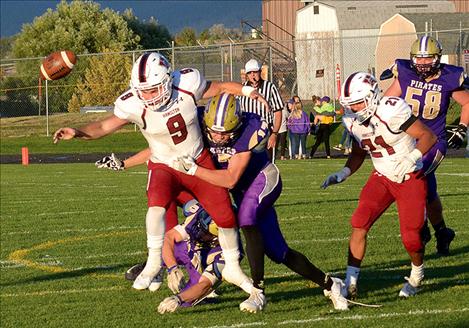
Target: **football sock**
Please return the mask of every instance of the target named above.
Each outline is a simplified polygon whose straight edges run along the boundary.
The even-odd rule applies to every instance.
[[[434,225],[432,224],[433,227],[435,232],[437,232],[441,230],[446,228],[445,222],[443,219],[442,221]]]
[[[252,278],[254,287],[260,289],[264,289],[263,282],[264,284],[264,246],[262,234],[256,226],[247,226],[242,228],[241,228],[245,237],[246,241],[246,251],[248,259],[251,272],[251,278]]]
[[[352,284],[355,285],[357,285],[357,283],[360,271],[360,268],[352,266],[347,266],[346,273],[345,285],[348,286]]]
[[[148,250],[148,256],[146,265],[142,272],[143,275],[153,276],[157,274],[161,267],[162,260],[161,259],[161,253],[163,244],[165,227],[165,209],[161,207],[149,207],[147,212],[146,219],[147,244]]]
[[[244,273],[241,269],[239,262],[240,254],[238,244],[238,232],[236,228],[222,228],[218,227],[219,234],[218,236],[220,245],[223,251],[223,256],[225,260],[225,265],[222,274],[226,281],[240,287],[246,292],[250,294],[252,290],[252,284],[250,280]]]
[[[424,277],[424,266],[423,262],[420,266],[417,266],[412,263],[411,264],[411,270],[410,277],[409,277],[412,282],[418,286],[423,279]]]
[[[314,282],[323,288],[326,288],[326,277],[325,273],[312,264],[304,255],[290,248],[289,248],[285,257],[284,264],[293,271],[297,273],[303,277],[310,280]]]

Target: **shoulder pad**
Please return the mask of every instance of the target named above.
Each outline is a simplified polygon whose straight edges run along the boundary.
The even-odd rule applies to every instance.
[[[382,120],[386,122],[393,131],[399,131],[399,127],[411,117],[412,111],[409,105],[401,98],[392,96],[388,97],[387,96],[382,98],[379,105],[377,110],[377,114]]]
[[[207,83],[205,79],[197,69],[193,68],[185,68],[178,71],[175,71],[172,76],[173,80],[173,85],[179,88],[193,93],[197,100],[200,99],[206,87],[206,83]]]

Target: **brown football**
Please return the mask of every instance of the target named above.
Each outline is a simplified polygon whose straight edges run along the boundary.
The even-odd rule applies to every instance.
[[[40,75],[42,79],[53,80],[57,80],[66,76],[70,73],[74,66],[77,60],[75,55],[72,51],[66,50],[64,51],[58,51],[52,53],[43,60],[40,69]]]

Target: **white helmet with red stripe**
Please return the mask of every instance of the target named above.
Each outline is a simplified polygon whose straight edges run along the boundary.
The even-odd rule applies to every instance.
[[[380,93],[377,80],[373,75],[365,72],[357,72],[352,74],[347,78],[342,86],[340,102],[348,114],[356,117],[359,123],[362,124],[372,116],[375,112],[379,103]],[[350,105],[361,103],[361,102],[365,102],[365,107],[361,110],[357,112],[353,112],[350,107]]]
[[[135,95],[142,101],[145,106],[151,110],[156,110],[167,103],[171,96],[172,86],[171,67],[167,59],[162,55],[155,52],[151,52],[142,54],[135,62],[132,69],[130,86]],[[154,96],[150,99],[145,99],[142,95],[142,91],[147,91],[152,90],[156,91]]]

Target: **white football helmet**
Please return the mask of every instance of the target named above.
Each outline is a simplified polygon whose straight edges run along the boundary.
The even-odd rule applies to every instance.
[[[171,96],[172,88],[171,66],[166,58],[162,55],[155,52],[151,52],[142,54],[135,62],[132,69],[130,86],[135,95],[142,101],[145,106],[151,110],[155,111],[167,103]],[[150,99],[145,99],[142,94],[142,91],[150,90],[155,88],[156,95]]]
[[[342,86],[340,102],[348,114],[356,117],[359,123],[362,124],[370,118],[375,112],[379,103],[380,96],[380,92],[376,78],[369,73],[361,72],[357,72],[352,74],[347,78]],[[357,112],[353,112],[350,107],[350,105],[361,103],[361,102],[365,102],[365,107],[361,110]]]

